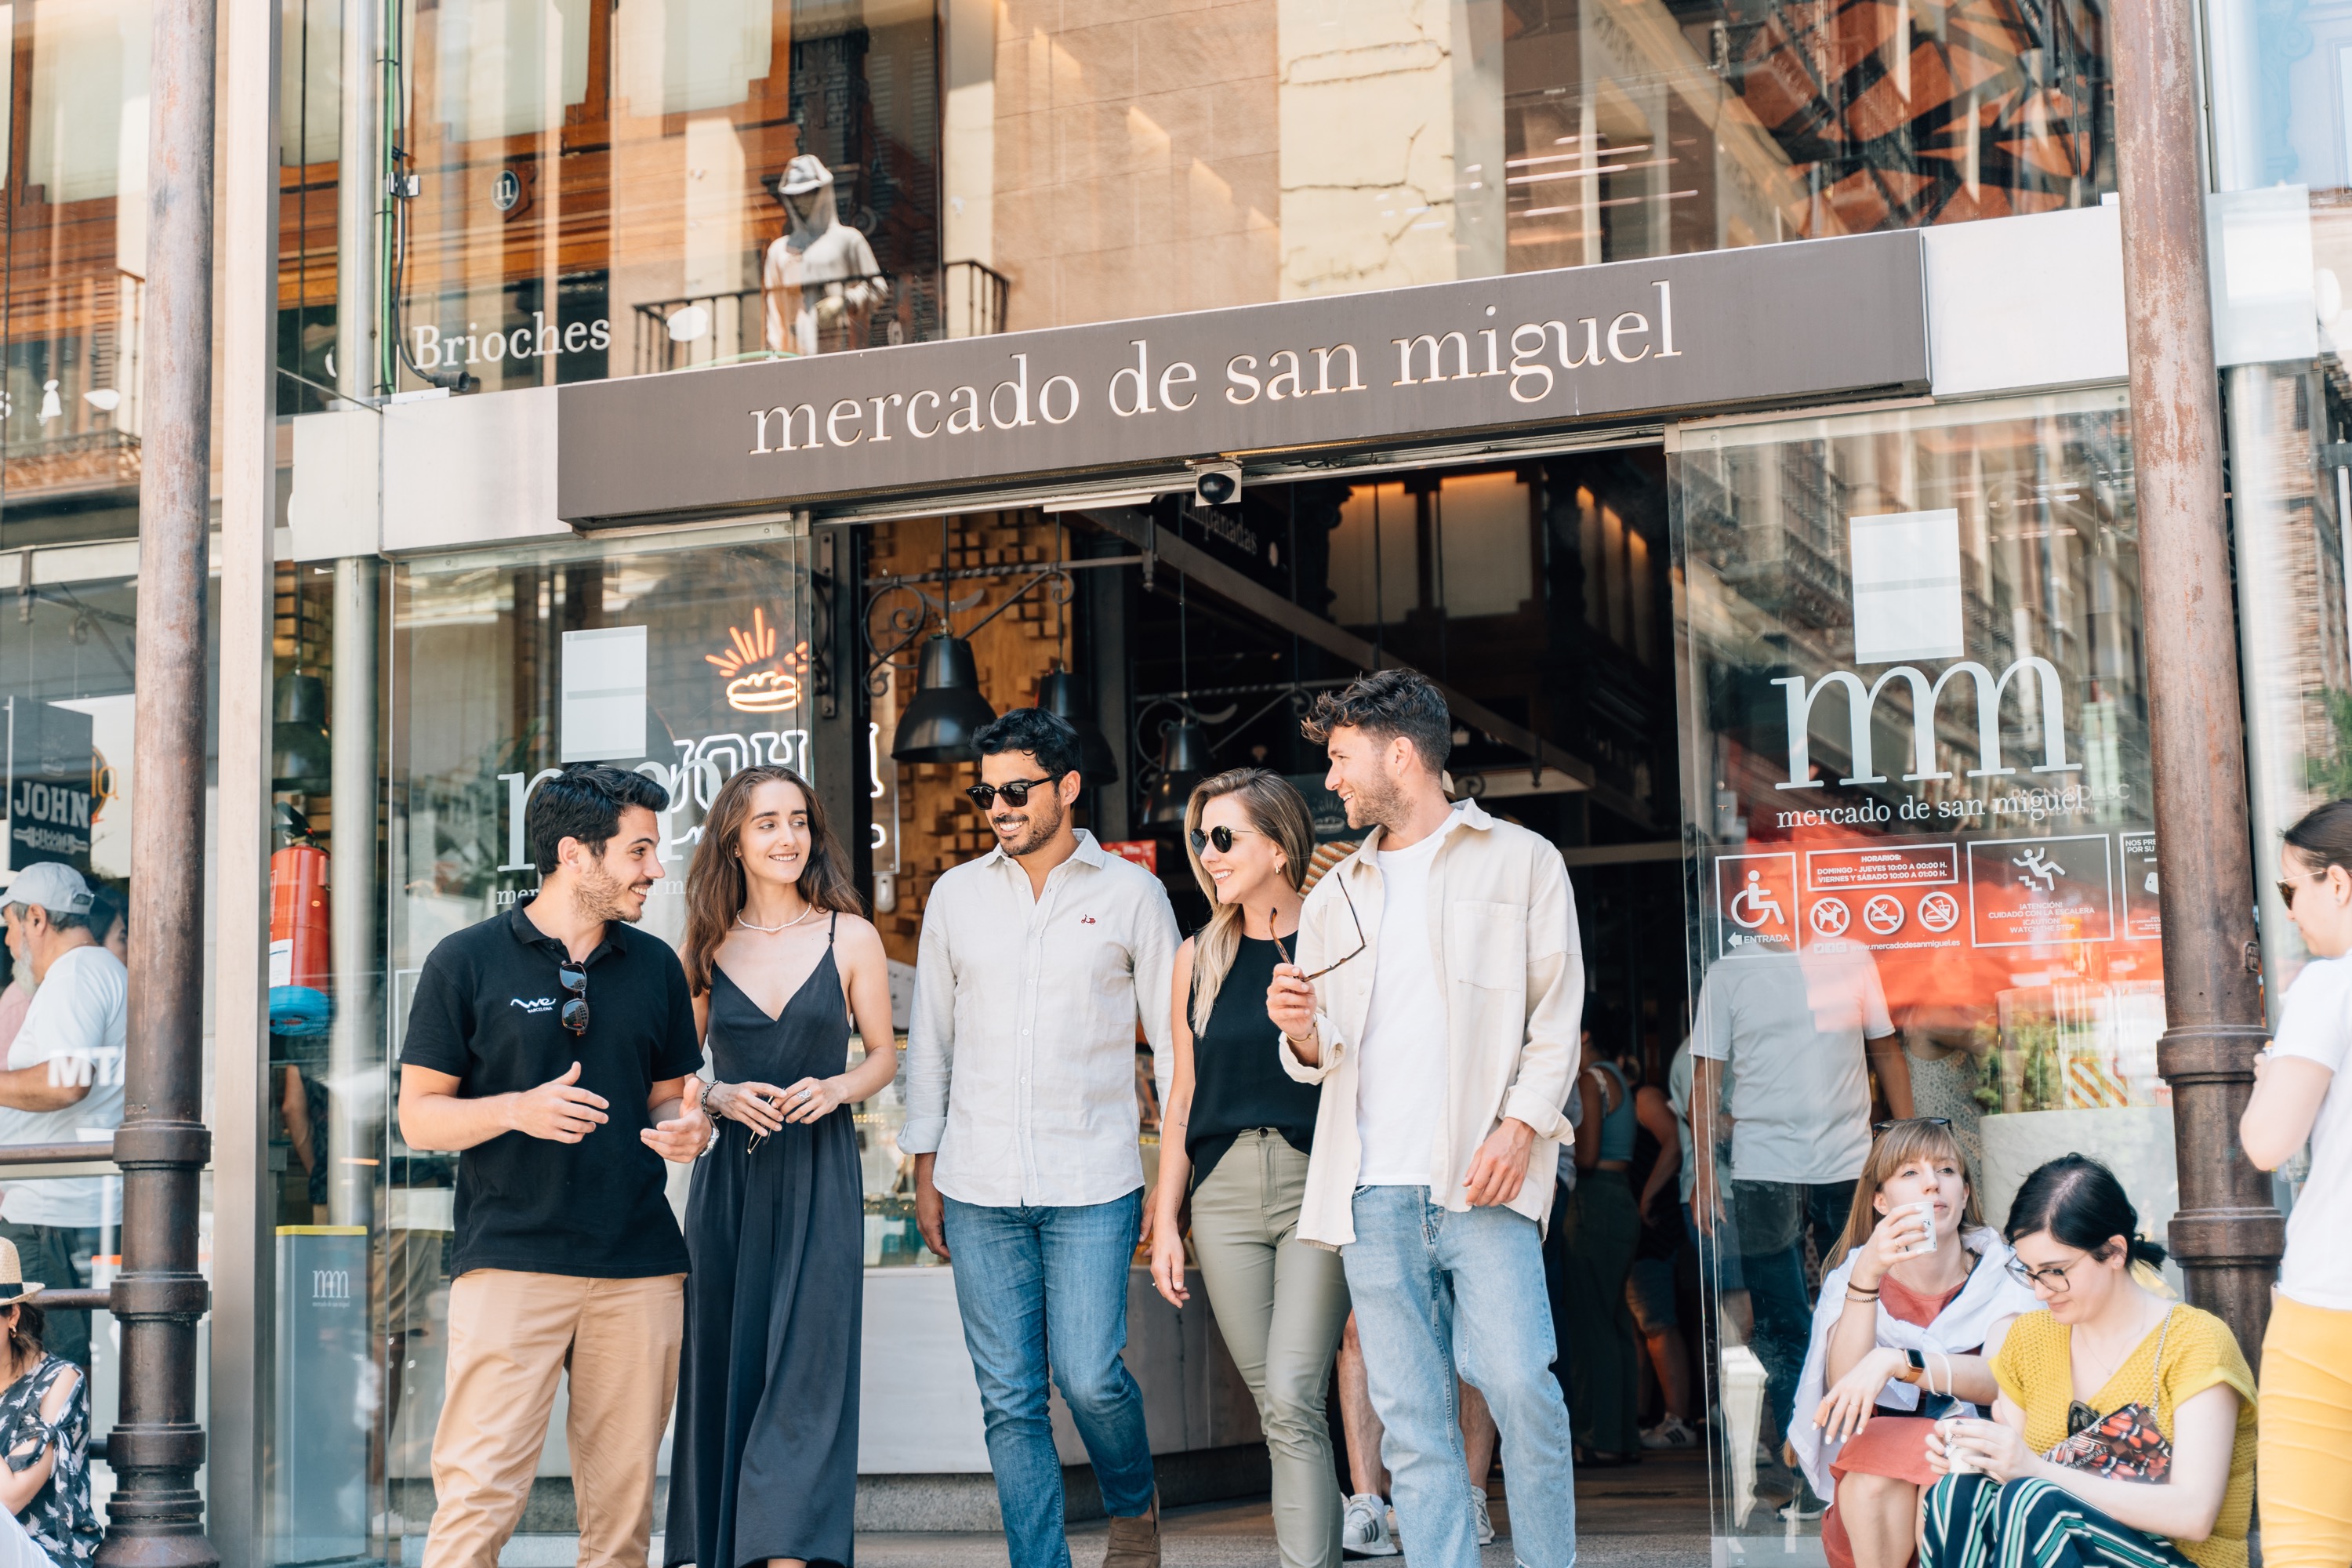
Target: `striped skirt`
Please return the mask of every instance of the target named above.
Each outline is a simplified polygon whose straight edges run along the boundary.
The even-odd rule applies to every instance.
[[[1919,1568],[2194,1568],[2169,1540],[2125,1525],[2048,1481],[2028,1479],[2001,1484],[1978,1473],[1945,1476],[1927,1494]]]

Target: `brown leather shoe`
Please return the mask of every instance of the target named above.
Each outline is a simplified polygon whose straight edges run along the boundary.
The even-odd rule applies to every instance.
[[[1160,1568],[1160,1504],[1156,1490],[1149,1511],[1142,1516],[1110,1519],[1108,1548],[1102,1568]]]

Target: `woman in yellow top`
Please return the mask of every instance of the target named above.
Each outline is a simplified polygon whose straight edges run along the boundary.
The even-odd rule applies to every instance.
[[[2137,1215],[2112,1173],[2094,1160],[2072,1153],[2036,1169],[2019,1188],[2005,1231],[2017,1257],[2010,1267],[2031,1285],[2045,1308],[2016,1321],[1991,1364],[2000,1393],[1991,1420],[1947,1420],[1927,1441],[1929,1467],[1942,1477],[1928,1492],[1921,1524],[1919,1568],[2247,1568],[2255,1449],[2255,1390],[2249,1368],[2229,1328],[2215,1316],[2158,1296],[2134,1277],[2134,1264],[2161,1262],[2164,1250],[2137,1237]]]

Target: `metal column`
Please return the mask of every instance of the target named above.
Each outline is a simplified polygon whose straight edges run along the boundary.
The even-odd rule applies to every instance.
[[[329,1041],[330,1128],[328,1133],[330,1217],[335,1226],[371,1226],[374,1208],[374,1178],[383,1167],[363,1162],[382,1140],[377,1090],[383,1070],[377,979],[383,961],[379,938],[378,785],[380,563],[373,556],[354,556],[334,562],[331,721],[332,886],[331,940],[335,1006]]]
[[[144,400],[134,745],[139,769],[131,841],[141,904],[132,924],[124,1117],[114,1145],[124,1173],[123,1271],[111,1285],[111,1310],[121,1325],[121,1414],[108,1453],[119,1479],[99,1561],[114,1568],[207,1568],[219,1561],[202,1527],[203,1500],[194,1483],[205,1449],[195,1405],[196,1324],[209,1296],[198,1262],[199,1173],[208,1156],[209,1133],[202,1122],[209,474],[212,398],[215,15],[213,0],[153,0],[151,66],[148,270],[142,395]]]
[[[214,1127],[218,1150],[212,1180],[214,1290],[205,1478],[209,1522],[231,1568],[255,1568],[265,1561],[262,1412],[267,1408],[273,1291],[270,1280],[267,1003],[274,534],[278,502],[275,414],[278,207],[278,77],[279,0],[231,0],[225,11],[222,211],[220,637],[217,867],[214,893]]]
[[[2259,1351],[2284,1229],[2264,1175],[2242,1155],[2236,1126],[2252,1089],[2251,1058],[2266,1039],[2254,926],[2243,743],[2204,217],[2207,184],[2199,162],[2199,97],[2190,8],[2186,0],[2123,0],[2114,14],[2116,100],[2132,418],[2168,1028],[2159,1047],[2159,1069],[2172,1089],[2180,1199],[2168,1236],[2193,1302],[2223,1316],[2251,1356]]]

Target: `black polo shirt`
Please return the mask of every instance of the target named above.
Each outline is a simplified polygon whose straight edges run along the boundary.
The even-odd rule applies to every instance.
[[[608,1100],[607,1121],[572,1145],[509,1131],[461,1152],[455,1201],[456,1243],[451,1273],[489,1268],[603,1278],[643,1278],[686,1272],[688,1255],[665,1194],[666,1162],[638,1136],[653,1124],[647,1102],[652,1084],[696,1073],[702,1063],[687,981],[674,950],[651,934],[613,921],[586,963],[590,1027],[576,1037],[560,1023],[562,943],[541,933],[519,906],[439,942],[425,962],[415,994],[401,1062],[457,1077],[462,1099],[533,1089],[581,1063],[581,1085]]]

